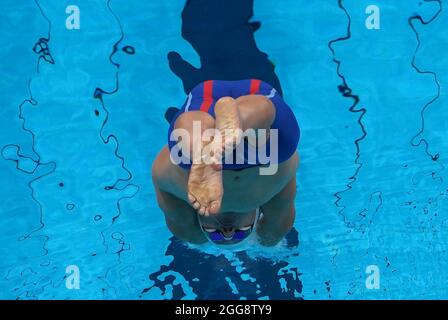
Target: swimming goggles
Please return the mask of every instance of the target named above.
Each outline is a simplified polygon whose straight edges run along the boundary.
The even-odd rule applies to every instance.
[[[231,236],[224,235],[221,231],[214,228],[208,228],[203,226],[199,220],[200,227],[207,239],[213,243],[222,244],[236,243],[240,242],[248,237],[252,232],[259,218],[259,209],[257,209],[257,214],[253,224],[249,226],[241,228],[236,229]]]

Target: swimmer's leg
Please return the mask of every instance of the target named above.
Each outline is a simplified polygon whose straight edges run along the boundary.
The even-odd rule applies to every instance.
[[[198,211],[199,214],[206,215],[218,213],[221,207],[221,203],[223,194],[222,171],[220,166],[205,163],[198,159],[193,159],[192,151],[189,158],[194,160],[190,170],[188,181],[188,199],[193,208]],[[196,149],[201,150],[211,142],[202,142],[202,134],[205,130],[215,128],[215,121],[213,117],[207,113],[200,111],[191,111],[181,114],[177,119],[175,125],[175,129],[184,129],[189,133],[190,141],[190,150]],[[200,122],[201,126],[201,136],[195,136],[193,133],[193,127],[195,122]]]
[[[218,159],[222,159],[223,153],[231,153],[236,146],[240,143],[243,131],[241,118],[236,100],[231,97],[221,97],[217,102],[215,106],[215,123],[216,129],[218,129],[221,135],[221,145],[216,146],[218,155]]]
[[[232,151],[234,147],[238,144],[241,138],[241,130],[245,130],[250,128],[257,129],[269,129],[275,117],[275,109],[269,99],[260,95],[251,95],[249,96],[243,96],[236,99],[229,97],[220,98],[215,105],[215,119],[207,113],[199,111],[192,111],[184,113],[176,120],[175,128],[181,128],[187,130],[190,135],[190,151],[197,147],[200,151],[209,143],[203,143],[200,137],[193,137],[193,127],[194,121],[200,121],[202,132],[213,127],[220,131],[222,144],[213,148],[218,154],[227,151]],[[188,184],[188,198],[191,204],[202,215],[217,214],[220,210],[223,193],[222,176],[221,167],[216,165],[195,161],[191,167]]]
[[[176,120],[174,127],[174,129],[182,129],[187,131],[189,138],[189,145],[184,145],[185,142],[181,141],[180,146],[182,149],[182,153],[189,157],[193,161],[193,150],[201,150],[207,143],[202,142],[202,135],[206,130],[215,128],[215,119],[209,114],[205,112],[199,111],[190,111],[181,114]],[[195,123],[200,125],[201,130],[199,136],[194,134],[194,127]]]
[[[250,128],[255,129],[264,129],[269,130],[271,126],[274,121],[276,115],[276,111],[274,106],[270,99],[262,95],[244,95],[246,96],[241,96],[235,100],[237,104],[242,124],[242,129],[245,130]]]
[[[220,130],[227,129],[235,129],[239,128],[244,131],[248,129],[264,129],[269,130],[276,116],[276,111],[274,106],[270,99],[262,95],[245,95],[234,99],[230,97],[224,97],[218,100],[215,106],[216,122],[216,128]],[[240,137],[235,134],[233,139],[238,140]],[[229,138],[230,142],[232,137]]]

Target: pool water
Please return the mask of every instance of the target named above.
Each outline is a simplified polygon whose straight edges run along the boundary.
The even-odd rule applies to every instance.
[[[351,299],[448,298],[448,261],[447,110],[448,60],[447,1],[398,0],[296,1],[280,0],[228,1],[229,10],[218,11],[218,0],[192,0],[183,21],[191,27],[182,35],[182,12],[186,1],[53,0],[1,1],[0,107],[0,299]],[[157,206],[151,180],[151,164],[165,143],[168,123],[163,116],[168,107],[180,107],[192,82],[227,71],[262,70],[270,60],[276,71],[263,73],[279,85],[287,102],[291,105],[301,127],[296,224],[285,240],[273,249],[252,245],[241,251],[221,251],[208,245],[201,247],[187,245],[172,237]],[[261,22],[254,34],[255,43],[221,71],[207,58],[220,50],[207,51],[202,44],[210,42],[217,47],[239,33],[224,23],[240,16],[247,20],[253,7],[251,22]],[[381,11],[381,29],[366,29],[366,6],[376,4]],[[80,9],[80,29],[68,30],[66,7],[74,4]],[[66,267],[75,266],[79,272],[79,288],[70,285],[73,274]],[[171,55],[171,69],[166,54],[176,52],[198,70],[187,69],[177,54]],[[208,30],[215,30],[219,37],[206,38]],[[258,59],[242,58],[252,51]],[[239,59],[257,62],[238,64]],[[373,273],[375,286],[370,285]]]

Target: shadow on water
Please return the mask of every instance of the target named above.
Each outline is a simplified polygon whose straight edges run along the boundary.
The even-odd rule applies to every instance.
[[[255,279],[255,282],[242,277],[233,264],[223,255],[215,256],[190,248],[180,240],[172,237],[165,255],[174,257],[173,261],[168,266],[163,266],[156,272],[149,276],[150,280],[154,281],[154,285],[142,291],[142,295],[154,287],[158,288],[165,294],[169,284],[172,288],[172,299],[181,299],[186,296],[182,286],[175,281],[176,279],[172,272],[180,273],[189,283],[198,300],[211,299],[237,299],[242,296],[252,300],[267,296],[271,299],[295,299],[302,293],[302,285],[299,279],[300,274],[297,268],[291,268],[287,271],[282,269],[288,266],[288,261],[275,261],[265,258],[252,259],[245,251],[235,253],[236,258],[241,262],[244,269],[243,273],[249,275],[250,279]],[[298,232],[293,228],[286,237],[286,246],[292,250],[297,250],[298,242]],[[234,284],[236,291],[230,287],[228,280]]]
[[[253,15],[253,0],[188,0],[182,12],[182,35],[200,55],[201,67],[196,69],[176,52],[169,52],[168,57],[170,69],[182,80],[186,94],[196,85],[210,79],[230,80],[254,78],[262,80],[270,84],[282,94],[280,82],[274,70],[274,65],[268,58],[267,54],[260,51],[255,43],[254,32],[261,27],[260,22],[250,22]],[[173,288],[172,299],[180,299],[186,295],[181,285],[175,283],[175,278],[170,272],[181,274],[189,283],[198,299],[238,299],[241,295],[251,300],[267,296],[271,299],[296,299],[302,290],[298,269],[290,268],[288,273],[282,269],[289,265],[285,260],[277,262],[264,258],[253,259],[244,252],[236,253],[236,258],[243,263],[244,273],[249,275],[254,281],[243,279],[234,266],[223,255],[214,256],[190,248],[173,236],[165,254],[174,258],[168,266],[163,266],[149,277],[155,284],[151,287],[143,290],[142,295],[155,286],[165,293],[169,284]],[[287,236],[287,247],[297,251],[298,241],[298,233],[294,228]],[[169,121],[178,109],[169,107],[164,117]],[[228,279],[234,284],[236,291],[229,286]]]
[[[228,80],[249,79],[253,78],[265,81],[275,88],[282,95],[282,90],[279,79],[275,73],[273,63],[268,59],[268,55],[257,48],[254,36],[254,32],[260,28],[260,22],[250,21],[253,15],[253,0],[228,0],[224,1],[214,0],[188,0],[182,12],[182,37],[188,41],[200,56],[201,67],[196,68],[187,61],[183,59],[179,53],[175,52],[168,53],[168,57],[170,69],[182,80],[185,93],[188,94],[195,85],[207,80]],[[165,117],[169,123],[178,108],[172,107],[167,110]]]

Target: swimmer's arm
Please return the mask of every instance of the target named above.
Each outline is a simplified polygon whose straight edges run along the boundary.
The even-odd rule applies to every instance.
[[[165,147],[154,162],[152,170],[152,177],[154,188],[156,192],[157,202],[164,213],[167,226],[174,236],[184,241],[199,244],[207,241],[200,228],[197,217],[196,211],[186,202],[170,193],[170,182],[171,178],[168,164],[170,163],[167,157],[167,151]]]
[[[274,246],[290,231],[293,226],[295,218],[295,206],[296,184],[296,178],[294,177],[281,191],[268,202],[262,206],[263,217],[259,222],[257,226],[257,232],[261,244],[267,246]]]
[[[193,208],[184,201],[167,192],[161,190],[156,187],[157,201],[165,216],[166,223],[170,231],[178,238],[184,241],[196,244],[200,244],[207,241],[201,230],[196,216],[197,214]]]

